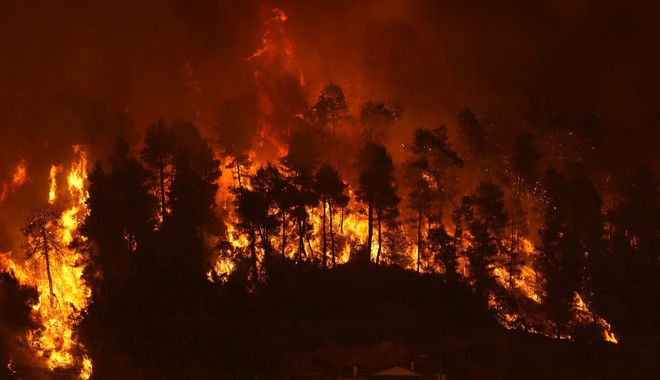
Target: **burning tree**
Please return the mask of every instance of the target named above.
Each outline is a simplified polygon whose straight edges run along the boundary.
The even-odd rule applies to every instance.
[[[53,207],[46,206],[44,207],[36,207],[31,210],[24,226],[21,230],[26,239],[25,248],[28,258],[35,257],[44,260],[48,281],[50,296],[55,298],[51,269],[51,263],[53,256],[62,255],[63,245],[59,239],[59,234],[58,229],[63,228],[60,219],[61,213]]]

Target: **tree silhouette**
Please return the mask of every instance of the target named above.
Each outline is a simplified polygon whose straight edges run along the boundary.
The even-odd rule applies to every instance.
[[[368,252],[371,252],[373,237],[374,211],[376,215],[378,233],[378,248],[375,262],[378,266],[382,247],[382,220],[398,217],[398,204],[400,199],[396,194],[396,187],[394,183],[394,165],[391,157],[384,146],[380,144],[366,143],[360,152],[356,164],[360,173],[359,186],[357,193],[358,199],[367,205],[368,228],[367,245]]]
[[[162,236],[169,242],[169,246],[174,254],[175,261],[180,261],[181,269],[186,269],[190,275],[202,278],[209,265],[206,261],[205,246],[205,230],[217,227],[217,220],[214,210],[216,205],[215,201],[218,189],[217,181],[221,175],[220,162],[209,145],[201,136],[197,128],[191,122],[177,121],[171,127],[171,132],[174,142],[172,151],[173,177],[169,192],[169,196],[171,207],[171,215],[164,223]],[[184,258],[179,254],[186,251],[190,257]]]
[[[167,208],[166,193],[167,195],[166,182],[167,178],[166,167],[171,164],[172,152],[173,147],[172,137],[170,131],[165,125],[164,121],[160,119],[147,129],[145,137],[145,145],[140,154],[141,158],[146,164],[155,169],[158,175],[158,183],[159,187],[161,220],[164,220],[167,214]]]
[[[450,168],[459,168],[463,167],[463,161],[454,149],[448,139],[446,126],[442,125],[432,130],[421,128],[416,129],[413,133],[413,139],[410,149],[414,155],[414,165],[423,171],[423,173],[433,180],[433,187],[439,191],[439,213],[443,211],[445,201],[448,197],[448,192],[450,172]]]
[[[632,251],[644,258],[651,265],[656,266],[660,265],[660,225],[660,181],[648,167],[642,166],[637,168],[623,186],[618,204],[610,211],[609,218],[616,229],[613,238],[617,249],[623,252]]]
[[[434,251],[434,260],[441,263],[443,265],[447,282],[454,284],[458,282],[457,267],[458,267],[457,246],[456,242],[457,236],[451,236],[443,224],[439,223],[429,229],[428,233],[429,247],[432,253]]]
[[[298,234],[298,263],[306,255],[305,240],[312,227],[309,220],[308,207],[318,204],[318,198],[313,188],[314,184],[314,172],[320,159],[319,136],[312,131],[308,129],[293,131],[289,139],[289,147],[288,154],[281,161],[284,167],[287,179],[292,186],[290,195],[293,201],[293,215],[296,219]]]
[[[412,188],[408,194],[408,206],[416,212],[417,247],[417,271],[420,271],[423,246],[424,225],[428,223],[428,231],[432,228],[431,221],[441,221],[444,205],[447,195],[449,170],[453,167],[462,167],[463,163],[451,146],[448,140],[446,126],[441,126],[432,130],[418,127],[413,133],[413,139],[410,149],[414,156],[407,164],[409,180],[413,183]]]
[[[502,243],[504,236],[504,229],[508,220],[508,214],[504,211],[503,192],[495,183],[484,180],[470,197],[464,197],[462,201],[462,207],[472,207],[471,218],[466,222],[470,232],[472,245],[469,255],[469,260],[471,275],[474,280],[477,292],[483,295],[485,291],[493,286],[493,279],[492,274],[497,256],[502,250]]]
[[[511,160],[512,168],[517,174],[516,189],[516,193],[520,194],[523,183],[533,183],[537,178],[538,163],[540,163],[541,155],[537,150],[533,141],[533,135],[530,133],[520,133],[517,137],[512,148],[511,155]]]
[[[603,231],[602,201],[592,182],[584,178],[568,180],[555,170],[550,168],[544,176],[545,198],[544,225],[540,232],[542,243],[540,251],[541,269],[545,276],[545,302],[555,322],[557,338],[561,336],[564,325],[569,322],[568,318],[574,306],[574,295],[581,293],[584,300],[594,309],[594,290],[598,290],[602,281],[602,266],[604,250],[602,237]]]
[[[322,219],[322,252],[323,256],[322,263],[322,267],[326,268],[327,243],[326,232],[326,221],[329,214],[329,223],[331,247],[332,268],[336,267],[336,262],[333,217],[335,207],[345,207],[348,203],[349,197],[344,193],[347,186],[340,178],[337,170],[326,164],[320,167],[315,174],[314,181],[314,190],[320,197],[323,210]]]
[[[416,220],[417,240],[417,272],[421,271],[420,270],[422,253],[423,249],[423,232],[424,218],[428,219],[431,208],[433,193],[426,178],[419,178],[413,185],[412,189],[408,194],[408,206],[416,212],[417,216]]]
[[[129,147],[122,138],[115,142],[115,151],[109,162],[109,171],[105,170],[100,162],[96,162],[88,177],[88,187],[89,197],[86,202],[89,212],[80,228],[81,233],[93,243],[94,247],[88,247],[89,262],[85,271],[88,279],[94,286],[99,284],[91,280],[95,277],[103,277],[103,287],[115,287],[125,280],[131,265],[131,258],[152,236],[155,223],[154,217],[157,212],[157,199],[150,193],[149,182],[149,173],[136,158],[129,156]]]
[[[657,335],[660,329],[657,323],[657,317],[660,312],[660,180],[647,166],[639,166],[622,183],[616,197],[616,205],[607,213],[610,224],[610,254],[606,263],[604,277],[609,280],[604,285],[610,285],[601,290],[609,297],[604,308],[609,321],[619,327],[624,339],[628,337],[638,338]]]
[[[313,108],[317,111],[323,125],[329,116],[331,124],[337,157],[337,166],[341,172],[341,154],[336,129],[336,124],[339,119],[348,109],[342,88],[331,82],[323,88],[319,96],[319,100]]]
[[[60,212],[49,206],[45,207],[34,207],[30,212],[21,231],[26,239],[24,247],[28,258],[35,257],[38,259],[44,259],[46,266],[46,272],[48,281],[50,296],[55,297],[51,269],[51,262],[54,256],[61,256],[64,248],[62,244],[58,239],[58,229],[63,228],[60,221]]]
[[[398,106],[394,105],[390,105],[380,102],[367,101],[363,106],[360,112],[360,121],[362,125],[362,135],[366,142],[379,143],[385,143],[390,127],[400,116],[400,110]]]
[[[474,158],[474,154],[480,155],[486,152],[487,144],[487,137],[485,128],[474,113],[468,108],[466,108],[458,114],[458,129],[466,144],[468,151],[468,162],[471,162]]]
[[[278,176],[273,178],[274,183],[272,191],[272,197],[279,214],[279,223],[281,231],[281,257],[283,261],[286,256],[286,252],[288,237],[289,221],[288,216],[292,214],[297,201],[296,198],[297,190],[294,186],[285,176],[278,168],[275,174]]]
[[[257,239],[261,230],[268,228],[276,222],[269,212],[270,206],[269,201],[265,194],[242,187],[231,188],[234,195],[234,204],[236,212],[239,217],[238,227],[248,235],[250,258],[250,265],[252,270],[253,282],[256,283],[259,281],[259,273],[257,247]],[[262,244],[264,241],[264,236],[262,235]]]
[[[509,231],[509,243],[507,249],[505,250],[506,258],[505,266],[507,270],[508,274],[509,289],[513,291],[514,285],[514,280],[521,272],[521,265],[524,263],[520,256],[521,244],[521,238],[528,234],[526,216],[518,200],[514,199],[511,203],[512,203],[509,214],[510,216],[507,228]]]
[[[269,162],[267,166],[259,168],[251,178],[252,191],[258,194],[260,198],[257,203],[264,209],[260,213],[252,216],[256,224],[264,254],[264,262],[269,263],[274,249],[271,242],[271,236],[278,225],[278,219],[276,213],[276,196],[281,193],[284,180],[278,168],[273,165]]]
[[[240,187],[244,186],[245,178],[251,167],[253,163],[248,154],[244,153],[237,153],[233,156],[230,156],[231,158],[229,162],[225,166],[225,168],[234,170],[234,175],[237,181],[237,185]]]

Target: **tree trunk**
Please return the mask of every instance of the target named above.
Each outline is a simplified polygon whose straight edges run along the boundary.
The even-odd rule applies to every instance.
[[[315,260],[314,251],[311,245],[309,229],[307,228],[308,224],[306,219],[303,219],[302,221],[304,238],[307,242],[307,246],[310,252],[309,256],[311,260],[312,263],[315,263]]]
[[[444,212],[444,208],[446,197],[447,175],[448,168],[447,167],[447,162],[443,161],[442,167],[442,171],[440,183],[441,184],[440,203],[440,214],[441,216]]]
[[[511,226],[511,242],[509,256],[509,285],[511,290],[513,290],[513,281],[514,259],[514,220],[513,213],[512,211]]]
[[[255,226],[251,226],[250,233],[250,246],[251,260],[253,275],[253,280],[255,284],[258,283],[258,272],[256,246],[256,231],[254,227]]]
[[[160,158],[159,163],[159,175],[161,195],[161,210],[162,218],[164,221],[166,214],[166,205],[165,192],[165,188],[164,181],[165,183],[164,172],[164,163],[162,158]]]
[[[378,237],[378,247],[376,259],[376,264],[378,267],[381,254],[382,244],[381,222],[382,211],[381,206],[377,207],[377,217]]]
[[[332,203],[329,202],[328,204],[330,220],[330,231],[331,247],[332,263],[332,267],[335,268],[336,266],[335,245],[334,239],[333,220],[333,212]]]
[[[286,239],[286,212],[282,210],[282,242],[281,253],[282,259],[284,262],[285,257]]]
[[[314,251],[311,245],[309,234],[306,231],[305,236],[307,241],[307,245],[310,252],[310,256],[312,260],[312,264],[313,263],[315,262]],[[306,223],[304,223],[305,228],[306,227]],[[307,228],[304,229],[307,230]]]
[[[455,256],[457,257],[458,255],[458,239],[459,225],[459,221],[457,221],[454,232],[453,241],[453,251]],[[454,270],[458,269],[457,268],[457,264],[455,269],[454,267]],[[456,275],[456,273],[453,273],[452,276]],[[465,273],[463,270],[463,275],[465,275]]]
[[[374,201],[370,200],[368,206],[368,229],[367,248],[368,250],[367,254],[370,261],[371,253],[371,249],[373,237],[373,202]]]
[[[300,210],[298,210],[298,214],[297,219],[299,236],[298,253],[298,263],[302,262],[302,257],[305,251],[304,242],[304,231],[303,219]]]
[[[419,274],[421,263],[421,252],[422,248],[421,244],[422,238],[422,224],[423,220],[422,215],[422,211],[421,204],[418,208],[418,218],[417,239],[417,271]]]
[[[322,227],[323,231],[322,236],[323,241],[322,242],[322,256],[323,254],[322,263],[323,270],[327,268],[327,254],[326,231],[326,209],[327,199],[325,193],[323,196],[322,202],[323,212],[322,223]]]
[[[261,228],[259,233],[261,242],[264,249],[264,256],[263,263],[267,265],[270,261],[271,247],[270,235],[270,231],[269,230],[265,228]]]
[[[45,227],[42,227],[43,242],[44,250],[44,255],[46,263],[46,268],[48,281],[49,285],[49,289],[51,297],[53,297],[54,296],[53,285],[52,277],[50,267],[50,260],[49,256],[48,245],[47,232]]]

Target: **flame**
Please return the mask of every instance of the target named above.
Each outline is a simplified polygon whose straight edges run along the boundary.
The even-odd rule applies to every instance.
[[[25,183],[27,174],[26,163],[25,165],[25,160],[20,160],[16,167],[12,180],[12,184],[16,187],[20,187],[21,185]]]
[[[577,311],[579,319],[585,321],[589,321],[593,318],[594,322],[601,328],[601,334],[604,340],[613,343],[617,344],[618,341],[615,335],[611,331],[611,325],[604,319],[599,316],[593,314],[593,313],[586,304],[578,293],[575,293],[574,298],[574,306]]]
[[[50,294],[43,261],[33,257],[20,264],[14,262],[0,254],[0,267],[8,266],[20,283],[35,286],[39,294],[38,303],[32,307],[35,319],[41,322],[41,327],[28,333],[26,340],[29,346],[38,358],[43,358],[49,370],[77,368],[81,370],[79,377],[87,380],[92,374],[92,362],[84,352],[84,347],[76,341],[74,334],[75,324],[88,304],[91,292],[82,279],[83,268],[78,264],[83,260],[80,253],[68,247],[72,240],[79,223],[87,214],[85,203],[88,196],[86,188],[87,162],[87,149],[77,144],[73,149],[77,159],[72,163],[68,173],[68,198],[61,201],[70,206],[62,213],[60,222],[62,226],[57,232],[58,238],[64,249],[50,258],[54,286],[53,290],[54,296]],[[53,165],[50,170],[49,183],[49,203],[54,204],[58,201],[56,175],[63,170],[61,166]]]
[[[56,177],[62,170],[62,166],[56,165],[51,165],[51,167],[49,177],[49,196],[48,200],[49,204],[54,204],[54,202],[57,196],[56,194],[57,186]]]
[[[262,3],[261,8],[263,22],[262,26],[263,32],[261,46],[250,56],[245,59],[254,64],[254,79],[258,90],[258,98],[259,114],[257,120],[259,129],[253,138],[253,145],[260,147],[273,147],[274,151],[270,158],[276,153],[281,157],[287,153],[286,144],[282,144],[280,140],[281,133],[273,129],[277,127],[274,122],[277,111],[282,102],[281,97],[281,84],[283,78],[296,78],[301,89],[305,87],[305,77],[295,55],[293,42],[286,29],[287,14],[282,10]],[[287,126],[279,126],[284,129]],[[297,110],[293,113],[301,111]]]
[[[0,194],[0,202],[4,201],[7,197],[15,192],[19,188],[27,181],[27,169],[25,160],[21,158],[17,163],[14,169],[11,179],[3,184],[2,192]]]
[[[16,372],[13,367],[13,360],[11,357],[7,366],[8,370],[14,375],[16,375]]]
[[[574,305],[575,313],[572,318],[577,322],[587,324],[594,320],[596,324],[600,327],[600,333],[604,340],[613,343],[618,343],[617,338],[611,330],[611,325],[603,318],[594,314],[578,293],[574,294]],[[513,278],[515,290],[519,292],[529,300],[536,304],[541,305],[542,301],[536,282],[536,273],[529,260],[523,263],[519,276]],[[494,309],[498,310],[500,323],[508,329],[513,329],[518,328],[517,322],[525,319],[525,315],[512,313],[508,313],[500,309],[493,294],[489,294],[489,306]],[[506,268],[500,267],[494,268],[494,273],[499,284],[505,288],[509,287],[508,280],[509,274]],[[533,243],[524,237],[522,243],[525,258],[533,258],[537,253]],[[571,335],[562,335],[560,339],[571,339]],[[531,329],[530,332],[543,333]],[[547,332],[543,334],[550,336]]]
[[[349,204],[344,210],[334,209],[333,226],[336,246],[335,259],[337,265],[344,264],[350,260],[351,252],[356,243],[366,243],[368,232],[368,221],[365,215],[359,211],[362,207],[356,196],[355,191],[348,185]],[[223,174],[220,178],[220,189],[216,198],[218,204],[223,205],[228,214],[225,238],[235,250],[244,251],[249,247],[248,237],[236,229],[238,217],[235,213],[228,188],[238,185],[231,169],[225,169]],[[319,264],[323,254],[322,210],[321,205],[308,208],[308,214],[313,231],[304,237],[304,242],[307,258]],[[284,252],[285,257],[289,259],[296,259],[298,251],[298,244],[297,231],[293,231],[294,238],[288,237],[286,247],[282,247],[281,225],[279,232],[273,234],[271,241],[276,252]],[[213,271],[218,275],[228,275],[236,268],[231,258],[219,257],[207,273],[207,278],[213,282]],[[251,188],[248,178],[256,173],[257,168],[266,165],[266,161],[260,162],[255,152],[250,152],[250,160],[255,163],[249,173],[245,173],[244,187]],[[416,251],[414,245],[408,245],[404,254],[410,258],[407,269],[413,269],[416,257]],[[370,255],[371,261],[375,262],[378,250],[377,238],[378,233],[374,224],[373,239]],[[384,264],[391,264],[388,260],[389,250],[383,237],[380,262]],[[326,253],[329,261],[331,254],[329,228],[329,216],[326,222]],[[263,258],[263,252],[258,252],[257,256],[260,262]],[[291,235],[291,231],[286,231]]]

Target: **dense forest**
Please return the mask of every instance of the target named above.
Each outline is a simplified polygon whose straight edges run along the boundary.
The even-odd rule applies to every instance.
[[[598,377],[643,376],[657,372],[660,305],[660,198],[658,177],[646,166],[617,171],[612,145],[596,116],[588,115],[574,123],[557,108],[530,97],[523,115],[527,122],[517,134],[502,134],[497,125],[467,108],[456,116],[456,141],[451,141],[447,126],[415,128],[393,160],[391,132],[406,111],[393,103],[366,101],[357,115],[349,115],[342,88],[330,82],[312,106],[282,119],[287,126],[277,156],[265,160],[258,146],[226,133],[247,128],[254,122],[239,103],[227,102],[218,109],[216,136],[206,140],[191,122],[158,120],[147,129],[142,145],[133,147],[119,137],[110,156],[90,166],[86,178],[85,211],[72,238],[61,240],[62,211],[52,204],[35,206],[22,228],[27,253],[44,259],[51,303],[59,301],[49,263],[68,250],[80,253],[77,265],[92,296],[87,308],[78,315],[75,334],[85,355],[94,363],[92,378],[260,378],[333,378],[355,364],[373,369],[419,359],[454,378]],[[29,316],[29,305],[36,303],[36,290],[17,283],[12,271],[2,274],[3,352],[14,353],[15,337],[39,326]],[[80,361],[72,368],[60,368],[61,376],[81,370]],[[22,377],[21,368],[9,366],[1,370]]]

